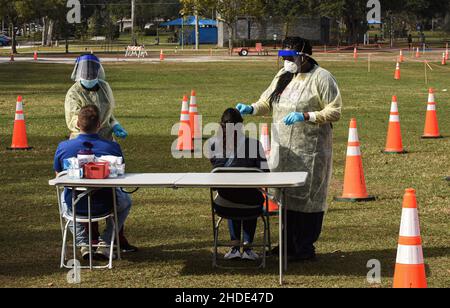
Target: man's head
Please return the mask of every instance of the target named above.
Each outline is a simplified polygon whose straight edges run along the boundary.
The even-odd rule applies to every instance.
[[[89,105],[89,106],[82,107],[79,113],[78,120],[78,126],[80,129],[81,133],[88,134],[97,134],[100,128],[100,112],[97,106],[93,105]]]

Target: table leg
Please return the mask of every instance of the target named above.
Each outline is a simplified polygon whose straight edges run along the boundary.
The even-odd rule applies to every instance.
[[[118,260],[121,260],[121,252],[120,243],[119,232],[120,232],[119,228],[117,210],[117,202],[116,189],[114,188],[112,189],[113,195],[113,205],[114,211],[115,229],[115,233],[117,249],[117,256]]]
[[[76,241],[76,236],[77,232],[76,227],[76,200],[75,196],[76,192],[76,188],[72,188],[72,206],[73,226],[73,265],[74,273],[76,274],[78,269],[77,268],[76,250],[77,246]]]

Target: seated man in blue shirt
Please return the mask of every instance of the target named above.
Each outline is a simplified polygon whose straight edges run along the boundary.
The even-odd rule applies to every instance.
[[[82,108],[79,113],[78,123],[81,133],[78,138],[60,143],[56,152],[54,160],[54,170],[58,173],[64,171],[64,160],[77,156],[79,151],[84,150],[88,147],[97,156],[109,155],[123,157],[123,153],[119,144],[102,139],[97,133],[100,127],[99,110],[95,105],[90,105]],[[103,215],[111,212],[113,203],[111,189],[103,189],[96,192],[93,197],[92,212],[92,217]],[[118,216],[118,229],[122,230],[131,208],[132,202],[128,195],[117,189],[116,192]],[[110,244],[113,233],[113,226],[112,221],[108,221],[106,229],[104,233],[98,240],[101,247],[97,248],[95,257],[101,259],[109,258],[109,249],[105,247]],[[82,224],[77,224],[76,231],[76,237],[77,245],[84,246],[88,245],[88,234],[86,226]],[[62,212],[72,213],[72,190],[66,189],[63,194],[62,199]],[[88,216],[87,197],[78,203],[76,211],[79,216]],[[121,232],[120,240],[121,248],[124,252],[138,251],[136,247],[130,245]],[[82,246],[81,251],[82,256],[85,260],[89,258],[89,249]],[[73,233],[72,224],[70,228]]]

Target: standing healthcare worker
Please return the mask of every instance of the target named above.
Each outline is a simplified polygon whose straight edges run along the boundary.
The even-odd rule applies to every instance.
[[[65,112],[66,122],[71,134],[70,138],[74,140],[80,133],[80,129],[77,125],[79,112],[82,107],[89,105],[95,105],[99,108],[100,112],[101,127],[99,133],[101,137],[107,140],[113,140],[113,134],[119,138],[125,139],[128,135],[126,131],[115,118],[113,114],[115,106],[115,100],[111,89],[109,85],[105,80],[105,72],[98,57],[93,54],[86,54],[77,58],[74,70],[72,74],[72,80],[76,82],[67,93],[65,103]]]
[[[342,100],[339,88],[335,79],[330,72],[322,68],[311,57],[313,48],[307,40],[297,37],[286,38],[279,54],[284,60],[284,68],[278,73],[270,86],[262,95],[259,101],[251,106],[238,103],[237,109],[244,115],[252,115],[261,116],[273,113],[274,131],[272,145],[272,154],[268,163],[272,172],[308,172],[308,180],[304,187],[284,190],[286,195],[282,197],[280,189],[271,192],[278,201],[284,201],[287,209],[287,246],[289,259],[293,261],[313,260],[316,256],[314,244],[319,238],[322,228],[324,214],[327,209],[327,197],[332,171],[333,140],[332,123],[339,121],[341,116]]]
[[[99,58],[93,54],[84,54],[77,58],[74,70],[71,77],[75,83],[67,93],[65,101],[65,115],[67,125],[71,133],[70,139],[75,139],[82,133],[78,125],[78,120],[80,111],[84,106],[94,105],[98,107],[100,114],[100,127],[98,134],[101,138],[109,141],[113,141],[113,134],[119,138],[124,139],[129,136],[127,132],[114,117],[115,100],[111,89],[109,85],[105,80],[105,72]],[[124,234],[124,229],[122,228],[119,234],[122,252],[136,252],[137,248],[129,244]],[[122,207],[132,202],[130,196],[121,190],[117,190],[117,198],[118,206]],[[93,238],[98,238],[99,232],[97,222],[92,225]]]

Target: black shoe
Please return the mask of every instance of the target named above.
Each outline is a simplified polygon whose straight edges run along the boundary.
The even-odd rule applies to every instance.
[[[124,244],[120,244],[121,252],[124,253],[133,253],[138,252],[139,249],[138,248],[134,246],[129,244],[130,243],[122,243]]]
[[[273,248],[272,249],[269,254],[271,256],[279,256],[279,246],[277,246]],[[289,248],[287,253],[289,257],[294,255],[294,252],[289,251]]]

